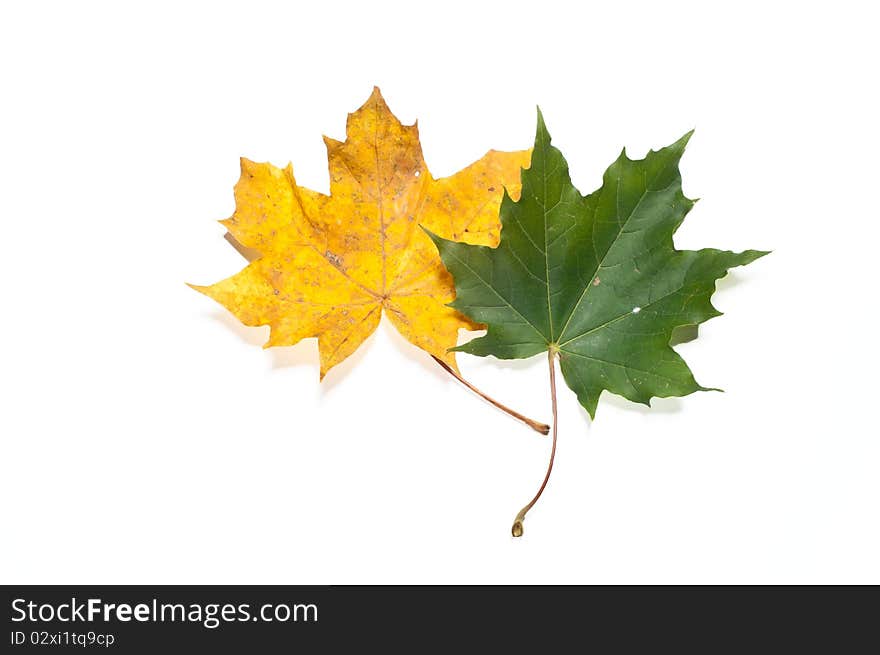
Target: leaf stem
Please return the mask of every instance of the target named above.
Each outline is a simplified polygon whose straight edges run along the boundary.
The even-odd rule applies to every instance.
[[[533,420],[495,400],[477,388],[465,379],[447,364],[437,357],[432,355],[433,359],[446,371],[461,383],[473,392],[497,408],[501,410],[530,427],[534,430],[544,435],[549,434],[550,428],[547,424]]]
[[[557,429],[558,425],[557,416],[557,406],[555,372],[555,359],[556,351],[552,347],[548,352],[553,425],[553,430],[551,451],[548,466],[543,480],[540,487],[532,500],[519,511],[512,526],[511,532],[514,537],[521,537],[524,531],[523,524],[526,514],[535,504],[541,496],[546,486],[552,471],[556,452],[557,442]]]

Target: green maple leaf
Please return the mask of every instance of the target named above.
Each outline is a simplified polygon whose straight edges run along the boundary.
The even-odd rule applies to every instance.
[[[570,181],[567,162],[553,145],[539,110],[536,137],[530,167],[522,171],[522,195],[516,203],[505,194],[500,210],[502,230],[498,248],[468,245],[433,237],[444,263],[454,277],[457,295],[451,306],[488,328],[487,334],[455,349],[479,356],[492,355],[502,359],[530,357],[546,351],[557,352],[563,377],[592,417],[604,389],[636,402],[649,404],[652,397],[682,396],[706,388],[697,383],[684,360],[669,346],[673,331],[680,326],[694,326],[720,314],[710,302],[717,281],[733,267],[745,265],[768,253],[761,251],[675,250],[673,235],[695,202],[683,196],[678,165],[691,133],[659,151],[651,151],[643,160],[630,160],[624,151],[605,173],[600,189],[583,197]]]
[[[558,356],[564,379],[593,418],[600,395],[605,390],[648,405],[652,397],[682,396],[707,388],[697,383],[688,366],[670,345],[672,338],[680,341],[685,327],[692,328],[720,314],[710,302],[717,281],[733,267],[745,265],[768,253],[760,251],[676,250],[673,235],[695,203],[683,195],[678,164],[691,134],[641,160],[630,160],[624,151],[605,173],[602,188],[584,197],[571,183],[565,159],[552,143],[539,110],[536,136],[530,167],[523,170],[521,198],[515,202],[505,192],[500,209],[501,239],[497,248],[453,242],[431,235],[448,270],[454,277],[457,297],[451,306],[487,328],[487,334],[455,349],[476,355],[523,359],[548,351],[553,419],[553,437],[548,468],[537,494],[517,515],[511,531],[515,537],[522,536],[525,515],[541,496],[552,470],[557,440],[555,360]]]

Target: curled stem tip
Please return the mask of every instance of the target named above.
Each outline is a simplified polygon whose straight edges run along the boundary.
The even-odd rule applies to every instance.
[[[514,522],[511,531],[513,537],[521,537],[524,531],[523,526],[523,519],[518,516]]]
[[[557,441],[557,408],[555,374],[555,350],[551,349],[548,353],[551,395],[553,424],[553,431],[551,451],[548,466],[543,480],[539,489],[536,494],[529,503],[522,508],[516,516],[511,531],[513,537],[521,537],[524,532],[524,523],[525,517],[528,512],[535,504],[541,496],[546,486],[552,471],[556,451]]]
[[[493,399],[466,380],[446,363],[437,357],[432,355],[432,357],[442,368],[470,390],[494,406],[538,432],[544,435],[548,434],[551,427],[544,423],[531,419]]]

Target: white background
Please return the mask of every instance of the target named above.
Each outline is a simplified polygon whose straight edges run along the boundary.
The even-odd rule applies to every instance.
[[[143,3],[5,3],[0,13],[2,236],[0,503],[0,580],[5,583],[880,583],[877,301],[877,24],[863,4],[836,2],[826,11],[807,3],[744,3],[723,11],[711,3],[543,3],[523,3]],[[492,149],[529,147],[538,103],[581,191],[591,191],[624,144],[634,157],[697,128],[682,164],[686,194],[702,198],[677,236],[677,246],[774,249],[775,253],[722,281],[715,302],[726,315],[703,326],[699,340],[679,347],[702,383],[726,389],[640,407],[605,395],[593,424],[564,386],[560,398],[560,443],[555,474],[518,541],[509,536],[510,520],[541,482],[550,443],[471,396],[384,321],[377,334],[319,385],[316,343],[263,351],[268,328],[243,328],[219,306],[183,284],[215,282],[245,265],[214,221],[231,215],[239,156],[294,166],[301,185],[328,190],[323,134],[344,139],[345,116],[365,100],[376,83],[401,121],[419,121],[426,160],[436,176],[450,174]],[[507,403],[545,421],[550,415],[545,359],[508,363],[461,355],[463,374]]]

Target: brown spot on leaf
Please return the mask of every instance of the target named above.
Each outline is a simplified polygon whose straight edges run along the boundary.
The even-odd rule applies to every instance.
[[[344,263],[342,258],[329,250],[327,250],[324,255],[327,260],[334,266],[341,269]]]

